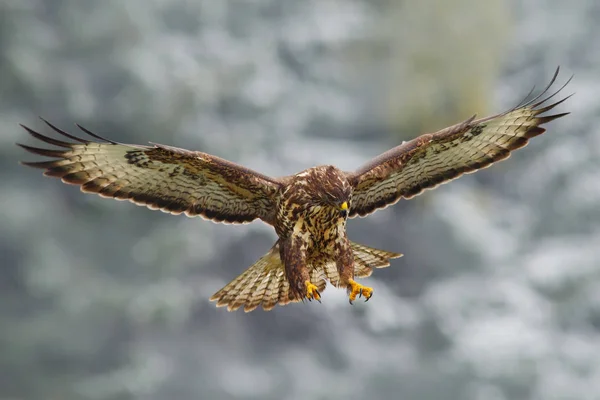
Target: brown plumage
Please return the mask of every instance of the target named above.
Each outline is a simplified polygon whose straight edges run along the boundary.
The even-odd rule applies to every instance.
[[[362,295],[369,300],[374,290],[356,283],[355,278],[369,276],[375,268],[388,267],[391,259],[402,255],[349,242],[346,233],[347,217],[365,216],[402,198],[408,199],[466,173],[471,173],[508,157],[512,151],[526,145],[529,139],[544,132],[541,125],[567,114],[542,115],[567,99],[543,106],[569,82],[551,95],[543,98],[557,77],[558,68],[552,80],[539,96],[506,112],[477,120],[473,117],[463,122],[432,134],[425,134],[385,152],[354,172],[344,172],[332,166],[314,167],[288,177],[272,178],[209,154],[155,144],[151,146],[127,145],[104,139],[79,126],[81,130],[98,141],[90,141],[73,136],[46,122],[54,131],[71,140],[67,142],[45,136],[23,126],[34,138],[62,149],[44,149],[19,144],[27,151],[55,159],[48,161],[22,163],[45,170],[44,175],[61,178],[63,182],[79,185],[82,191],[131,202],[174,214],[184,214],[226,223],[246,223],[258,219],[273,226],[279,238],[273,247],[250,268],[211,297],[220,306],[251,311],[260,306],[267,311],[275,306],[303,300],[319,300],[328,280],[333,286],[347,288],[351,302]]]

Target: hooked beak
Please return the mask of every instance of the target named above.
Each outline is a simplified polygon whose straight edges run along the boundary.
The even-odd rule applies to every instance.
[[[345,200],[340,206],[340,213],[343,217],[347,217],[346,216],[348,212],[348,204]]]

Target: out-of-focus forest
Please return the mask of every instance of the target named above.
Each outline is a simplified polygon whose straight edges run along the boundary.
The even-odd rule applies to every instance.
[[[0,258],[0,399],[74,400],[193,399],[385,399],[424,400],[600,399],[600,37],[600,3],[596,0],[430,0],[414,1],[372,0],[0,0]],[[577,93],[557,110],[573,114],[547,125],[548,132],[506,161],[363,219],[349,221],[349,237],[356,242],[406,254],[368,279],[376,294],[370,302],[348,305],[345,291],[328,288],[321,303],[294,304],[268,312],[230,313],[208,302],[208,297],[265,253],[276,239],[272,229],[260,223],[234,227],[179,217],[89,195],[16,163],[33,159],[13,143],[33,143],[17,123],[45,130],[39,115],[74,133],[74,121],[109,139],[130,143],[157,142],[209,152],[271,175],[286,175],[317,164],[334,164],[349,171],[403,140],[478,115],[500,112],[518,103],[533,85],[542,88],[561,64],[559,84],[576,75],[564,94]]]

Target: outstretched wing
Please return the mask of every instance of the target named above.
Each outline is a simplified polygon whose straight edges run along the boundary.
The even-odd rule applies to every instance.
[[[432,189],[464,174],[488,167],[493,163],[508,158],[511,152],[526,145],[530,138],[542,134],[545,130],[541,125],[568,114],[568,113],[540,116],[569,98],[568,97],[547,106],[542,106],[569,83],[570,79],[556,92],[540,100],[546,94],[558,75],[558,68],[553,78],[543,92],[535,98],[504,113],[476,120],[472,117],[465,121],[432,134],[425,134],[383,153],[353,173],[349,173],[348,177],[354,188],[349,217],[364,216],[394,203],[402,198],[409,199],[419,194],[426,189]]]
[[[63,182],[80,186],[83,192],[97,193],[101,196],[135,203],[174,214],[184,213],[189,216],[200,216],[217,222],[232,223],[246,223],[258,218],[268,223],[273,224],[275,206],[273,198],[280,185],[278,181],[212,155],[161,145],[145,146],[120,144],[100,137],[79,126],[81,130],[99,141],[85,140],[71,135],[44,121],[56,132],[72,140],[67,142],[42,135],[27,127],[23,126],[34,138],[63,149],[45,149],[19,144],[24,149],[34,154],[55,158],[49,161],[23,162],[24,165],[44,169],[44,175],[61,178]]]

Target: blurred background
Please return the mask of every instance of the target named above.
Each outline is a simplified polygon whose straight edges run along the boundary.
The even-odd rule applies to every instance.
[[[600,399],[600,58],[600,3],[596,0],[435,0],[407,1],[385,0],[0,0],[0,205],[0,399],[91,400],[170,399],[396,399],[413,400]],[[564,94],[577,93],[557,110],[573,114],[548,125],[549,131],[507,161],[362,219],[349,221],[349,237],[356,242],[406,254],[368,279],[376,291],[372,301],[349,306],[344,290],[325,290],[322,303],[297,304],[248,314],[217,309],[207,298],[264,254],[276,239],[272,229],[260,223],[228,227],[91,196],[16,163],[33,159],[13,143],[34,143],[17,124],[22,123],[49,132],[36,117],[40,115],[75,134],[74,121],[115,141],[137,143],[155,142],[209,152],[271,175],[286,175],[317,164],[334,164],[349,171],[403,140],[479,115],[500,112],[518,103],[533,85],[544,87],[560,64],[559,84],[576,75]]]

